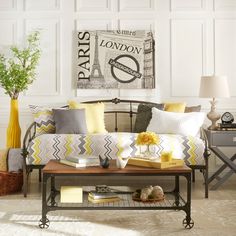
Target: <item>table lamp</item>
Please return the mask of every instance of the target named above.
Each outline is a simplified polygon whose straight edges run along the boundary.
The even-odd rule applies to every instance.
[[[208,119],[211,120],[212,124],[208,127],[208,129],[213,130],[217,129],[217,123],[216,125],[217,120],[219,120],[221,116],[216,111],[216,106],[217,100],[216,102],[215,98],[226,97],[230,97],[227,79],[226,76],[217,76],[213,75],[215,76],[202,76],[201,79],[199,97],[206,98],[214,98],[212,99],[214,100],[210,101],[211,105],[211,109],[209,113],[207,115]]]

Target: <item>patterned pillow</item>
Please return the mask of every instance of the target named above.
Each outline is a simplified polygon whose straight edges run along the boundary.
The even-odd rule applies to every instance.
[[[55,133],[55,122],[53,118],[53,112],[51,108],[47,108],[39,106],[29,105],[31,111],[34,117],[34,121],[36,122],[36,135],[39,135],[49,133]]]

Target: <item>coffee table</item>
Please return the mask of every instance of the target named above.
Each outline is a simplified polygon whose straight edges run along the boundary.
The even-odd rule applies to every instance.
[[[111,161],[109,168],[105,169],[100,167],[74,168],[60,163],[57,161],[51,160],[42,170],[43,175],[42,202],[42,217],[39,223],[40,228],[49,228],[49,220],[47,216],[48,211],[63,210],[182,210],[187,214],[183,221],[184,228],[190,229],[195,225],[191,217],[191,168],[186,166],[180,167],[174,167],[166,169],[159,169],[127,165],[123,170],[116,167],[115,161]],[[122,201],[111,203],[103,203],[95,204],[87,201],[87,193],[83,191],[83,203],[72,204],[68,203],[61,203],[56,200],[56,196],[61,193],[55,188],[55,182],[57,176],[92,176],[96,179],[97,176],[117,176],[121,177],[134,176],[155,176],[153,177],[162,176],[172,176],[175,184],[173,191],[169,192],[165,192],[165,199],[162,201],[150,203],[137,202],[132,200],[132,192],[118,191],[119,195]],[[181,176],[186,178],[186,188],[187,190],[186,199],[180,194],[179,179]],[[49,181],[50,179],[50,190],[48,191],[47,185]]]

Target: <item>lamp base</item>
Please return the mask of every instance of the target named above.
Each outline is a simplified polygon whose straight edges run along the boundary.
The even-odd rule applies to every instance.
[[[221,115],[216,112],[216,105],[217,101],[215,99],[214,97],[212,101],[210,101],[211,105],[211,110],[207,115],[208,119],[211,120],[212,124],[207,128],[210,130],[216,130],[218,128],[217,121],[218,120],[220,119]]]
[[[209,130],[217,130],[218,129],[218,125],[215,123],[216,124],[212,123],[213,124],[209,126],[208,129]]]

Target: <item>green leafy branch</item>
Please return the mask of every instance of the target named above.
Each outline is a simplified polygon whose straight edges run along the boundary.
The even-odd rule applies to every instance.
[[[27,36],[27,45],[24,49],[20,49],[16,46],[11,46],[11,51],[13,54],[12,58],[7,59],[4,55],[0,54],[0,86],[4,89],[6,94],[7,94],[13,99],[18,99],[19,93],[28,89],[28,85],[32,84],[36,77],[36,68],[40,58],[41,52],[39,45],[39,40],[40,32],[36,31]]]

